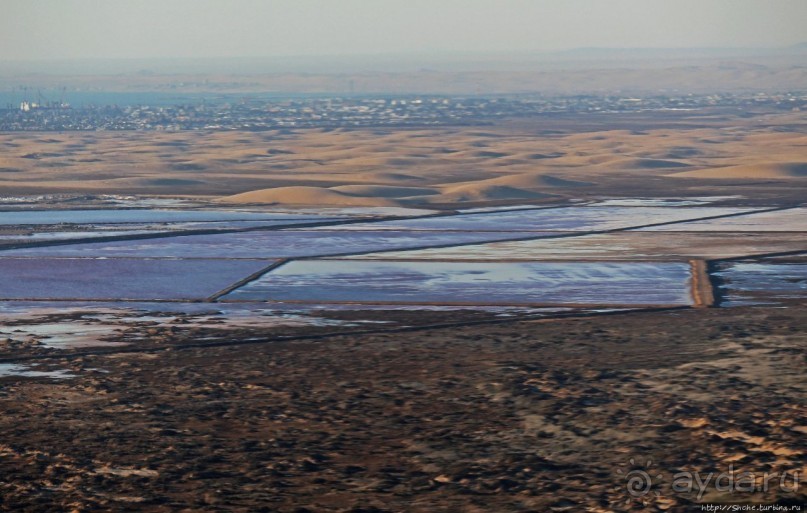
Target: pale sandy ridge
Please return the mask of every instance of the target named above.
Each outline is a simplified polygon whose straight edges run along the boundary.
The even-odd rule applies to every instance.
[[[663,194],[723,195],[725,186],[734,187],[730,193],[757,197],[761,194],[799,195],[793,186],[804,173],[807,151],[807,112],[786,112],[751,118],[720,114],[702,117],[687,112],[658,120],[654,115],[579,116],[572,120],[544,119],[503,121],[497,126],[323,131],[316,129],[255,132],[0,133],[0,196],[55,194],[126,194],[223,198],[228,201],[311,206],[420,206],[446,208],[473,203],[517,204],[520,200],[538,201],[598,196],[617,197]],[[759,180],[766,180],[765,191],[758,187]]]
[[[783,163],[767,163],[732,166],[675,173],[669,176],[677,178],[691,178],[714,179],[718,180],[723,179],[784,179],[807,178],[807,162],[785,162]]]
[[[400,206],[400,202],[380,196],[373,196],[365,197],[346,194],[333,189],[307,186],[291,186],[256,190],[220,198],[220,201],[227,203],[256,204],[295,205],[315,206],[319,205],[358,206]]]
[[[484,180],[444,184],[431,187],[417,187],[355,184],[332,187],[284,187],[263,189],[224,197],[219,200],[228,203],[262,203],[292,205],[402,206],[415,204],[436,203],[445,204],[469,202],[551,198],[557,195],[546,189],[555,191],[564,189],[591,186],[591,183],[567,180],[550,175],[538,174],[519,174],[502,176]]]

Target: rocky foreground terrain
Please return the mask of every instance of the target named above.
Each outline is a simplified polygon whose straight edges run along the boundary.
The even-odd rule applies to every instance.
[[[795,481],[807,474],[807,379],[807,317],[801,304],[785,308],[690,309],[484,324],[218,347],[179,348],[139,353],[48,357],[39,368],[67,369],[77,377],[66,379],[0,377],[0,511],[301,512],[388,512],[699,511],[698,501],[802,504],[807,498],[807,488]],[[766,487],[734,488],[734,495],[712,483],[701,490],[672,490],[677,473],[719,474],[732,471],[775,476]],[[635,476],[651,479],[636,488]]]

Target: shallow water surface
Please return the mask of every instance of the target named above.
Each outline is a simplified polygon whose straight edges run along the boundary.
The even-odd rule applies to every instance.
[[[750,209],[707,207],[629,207],[581,206],[530,210],[500,211],[381,222],[349,224],[339,228],[347,230],[376,230],[381,229],[497,231],[598,231],[642,226],[657,223],[673,222],[691,219],[744,212]]]
[[[381,230],[377,231],[323,230],[285,230],[207,235],[193,235],[141,240],[90,243],[10,250],[0,253],[9,256],[114,257],[230,258],[280,258],[331,255],[458,244],[541,236],[536,232],[482,232],[478,233],[462,232],[422,232]]]
[[[104,346],[113,346],[126,345],[125,342],[106,340],[111,337],[118,335],[120,330],[126,326],[110,324],[88,324],[80,322],[45,322],[33,324],[8,326],[0,329],[0,338],[23,339],[36,339],[40,346],[57,349]]]
[[[181,260],[37,258],[0,258],[0,299],[203,299],[266,267],[271,260]]]
[[[421,260],[476,261],[561,260],[568,261],[605,260],[645,260],[650,261],[671,260],[684,261],[690,259],[719,259],[798,250],[807,248],[807,233],[788,233],[776,232],[754,233],[656,232],[638,231],[608,233],[555,238],[546,237],[529,240],[507,241],[428,249],[371,253],[349,257],[350,259],[375,260]]]
[[[673,225],[654,227],[643,229],[649,231],[683,231],[724,232],[760,232],[773,231],[784,232],[788,231],[799,232],[807,232],[807,208],[794,208],[785,210],[759,213],[751,213],[744,215],[726,218],[690,222]]]
[[[729,306],[733,305],[765,303],[776,302],[783,299],[800,299],[807,298],[807,262],[800,263],[778,262],[769,260],[764,262],[736,262],[719,264],[715,275],[721,283],[719,289],[724,305]]]
[[[30,366],[15,364],[6,364],[0,363],[0,377],[18,376],[27,377],[43,377],[57,379],[66,379],[74,377],[76,375],[64,370],[58,370],[44,371],[32,370]]]
[[[666,304],[685,305],[691,303],[689,291],[689,265],[684,263],[492,263],[401,262],[316,260],[290,262],[225,296],[225,300],[351,301],[426,303],[529,304],[545,303],[570,304]]]
[[[143,223],[162,222],[172,223],[183,222],[248,221],[318,220],[323,217],[312,215],[300,215],[281,213],[269,213],[217,210],[163,210],[131,209],[90,209],[86,210],[34,210],[2,212],[0,216],[0,225],[77,224]]]

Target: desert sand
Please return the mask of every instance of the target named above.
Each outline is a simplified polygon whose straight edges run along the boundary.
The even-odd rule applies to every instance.
[[[0,195],[71,193],[197,196],[229,203],[323,206],[408,206],[453,207],[464,204],[547,202],[595,196],[635,196],[643,193],[696,194],[793,195],[793,184],[807,181],[804,128],[807,118],[803,113],[770,113],[744,118],[708,110],[695,113],[683,112],[657,116],[639,114],[555,116],[498,122],[495,126],[406,129],[323,130],[319,129],[258,132],[128,132],[14,133],[0,134]],[[757,185],[760,180],[767,182],[764,193]]]
[[[721,180],[719,179],[732,179],[736,178],[757,180],[758,179],[780,179],[803,178],[807,177],[807,162],[766,162],[766,163],[724,167],[718,168],[711,168],[674,174],[671,176],[685,178],[690,177]]]

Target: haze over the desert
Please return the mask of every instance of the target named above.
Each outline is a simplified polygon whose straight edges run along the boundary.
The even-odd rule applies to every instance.
[[[735,48],[786,47],[804,42],[803,20],[807,17],[807,6],[799,0],[686,0],[671,2],[664,0],[572,0],[561,2],[545,0],[446,0],[434,3],[423,0],[342,1],[308,0],[236,0],[230,3],[216,0],[143,0],[136,2],[101,2],[94,0],[7,0],[4,4],[0,60],[216,58],[363,55],[506,54],[524,54],[584,48]]]

